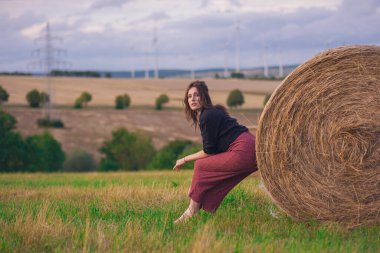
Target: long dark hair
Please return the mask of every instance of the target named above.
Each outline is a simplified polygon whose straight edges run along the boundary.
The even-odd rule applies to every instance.
[[[227,114],[228,114],[226,110],[223,106],[219,105],[213,106],[213,104],[211,98],[209,94],[208,88],[205,82],[197,80],[189,84],[188,88],[186,90],[183,102],[185,106],[185,111],[186,117],[188,121],[192,121],[192,125],[196,128],[198,126],[199,120],[198,114],[205,108],[215,107],[216,108],[222,110]],[[201,109],[197,111],[193,111],[190,107],[189,103],[188,102],[188,94],[189,90],[194,87],[196,88],[198,92],[200,97]]]

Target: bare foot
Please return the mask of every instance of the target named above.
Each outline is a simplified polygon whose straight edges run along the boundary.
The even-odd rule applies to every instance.
[[[198,211],[190,209],[189,207],[179,218],[174,221],[174,224],[183,223],[187,221],[192,217],[196,215],[198,212]]]

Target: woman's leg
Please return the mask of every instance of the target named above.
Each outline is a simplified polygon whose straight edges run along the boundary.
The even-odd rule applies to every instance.
[[[235,186],[246,177],[257,169],[256,167],[251,165],[246,169],[240,169],[236,166],[237,171],[229,170],[224,170],[222,169],[233,165],[237,165],[237,161],[241,161],[240,157],[232,154],[223,153],[213,156],[212,164],[216,166],[204,166],[210,164],[208,158],[200,159],[195,162],[192,184],[189,191],[190,203],[188,208],[178,219],[174,221],[175,224],[183,222],[194,216],[198,213],[200,208],[202,208],[206,211],[213,212],[217,209],[224,198],[234,186]],[[206,170],[208,169],[217,169],[215,170]]]
[[[174,222],[175,224],[187,221],[190,218],[194,216],[198,213],[200,208],[200,204],[191,199],[190,202],[190,204],[186,211],[176,220]]]
[[[200,204],[200,208],[210,212],[214,212],[228,193],[235,186],[251,173],[257,170],[257,166],[254,147],[254,137],[246,132],[236,140],[230,147],[229,151],[198,160],[195,162],[194,171],[189,197]]]
[[[257,170],[257,165],[255,156],[254,137],[248,133],[244,133],[232,144],[227,152],[222,153],[198,160],[195,162],[192,183],[188,194],[191,200],[189,207],[180,218],[174,222],[177,223],[184,221],[198,213],[199,209],[202,208],[207,211],[213,212],[217,209],[224,198],[231,190],[235,186],[246,177],[253,172]]]
[[[235,186],[252,173],[253,172],[245,172],[247,173],[242,173],[228,179],[224,181],[220,184],[209,190],[207,192],[204,196],[202,202],[202,209],[209,212],[215,212],[225,197]]]

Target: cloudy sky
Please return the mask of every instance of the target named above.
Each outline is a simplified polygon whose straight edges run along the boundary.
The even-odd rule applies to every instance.
[[[44,40],[35,40],[43,34],[49,21],[52,35],[63,39],[53,41],[54,47],[66,50],[66,55],[54,56],[59,60],[70,62],[73,70],[122,70],[154,68],[154,31],[156,27],[159,62],[160,69],[179,69],[223,67],[227,56],[228,67],[236,67],[236,28],[240,27],[240,64],[242,68],[263,66],[265,57],[269,64],[277,65],[281,61],[285,64],[296,64],[301,63],[326,48],[352,44],[373,44],[380,45],[380,0],[187,0],[60,0],[0,0],[0,71],[28,71],[28,63],[38,60],[38,56],[32,56],[33,50],[44,46]]]

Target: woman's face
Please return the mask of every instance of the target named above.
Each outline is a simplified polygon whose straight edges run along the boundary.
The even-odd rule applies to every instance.
[[[187,95],[188,101],[188,103],[190,107],[193,111],[201,109],[202,107],[200,99],[200,95],[196,87],[191,87],[193,88],[190,88]]]

